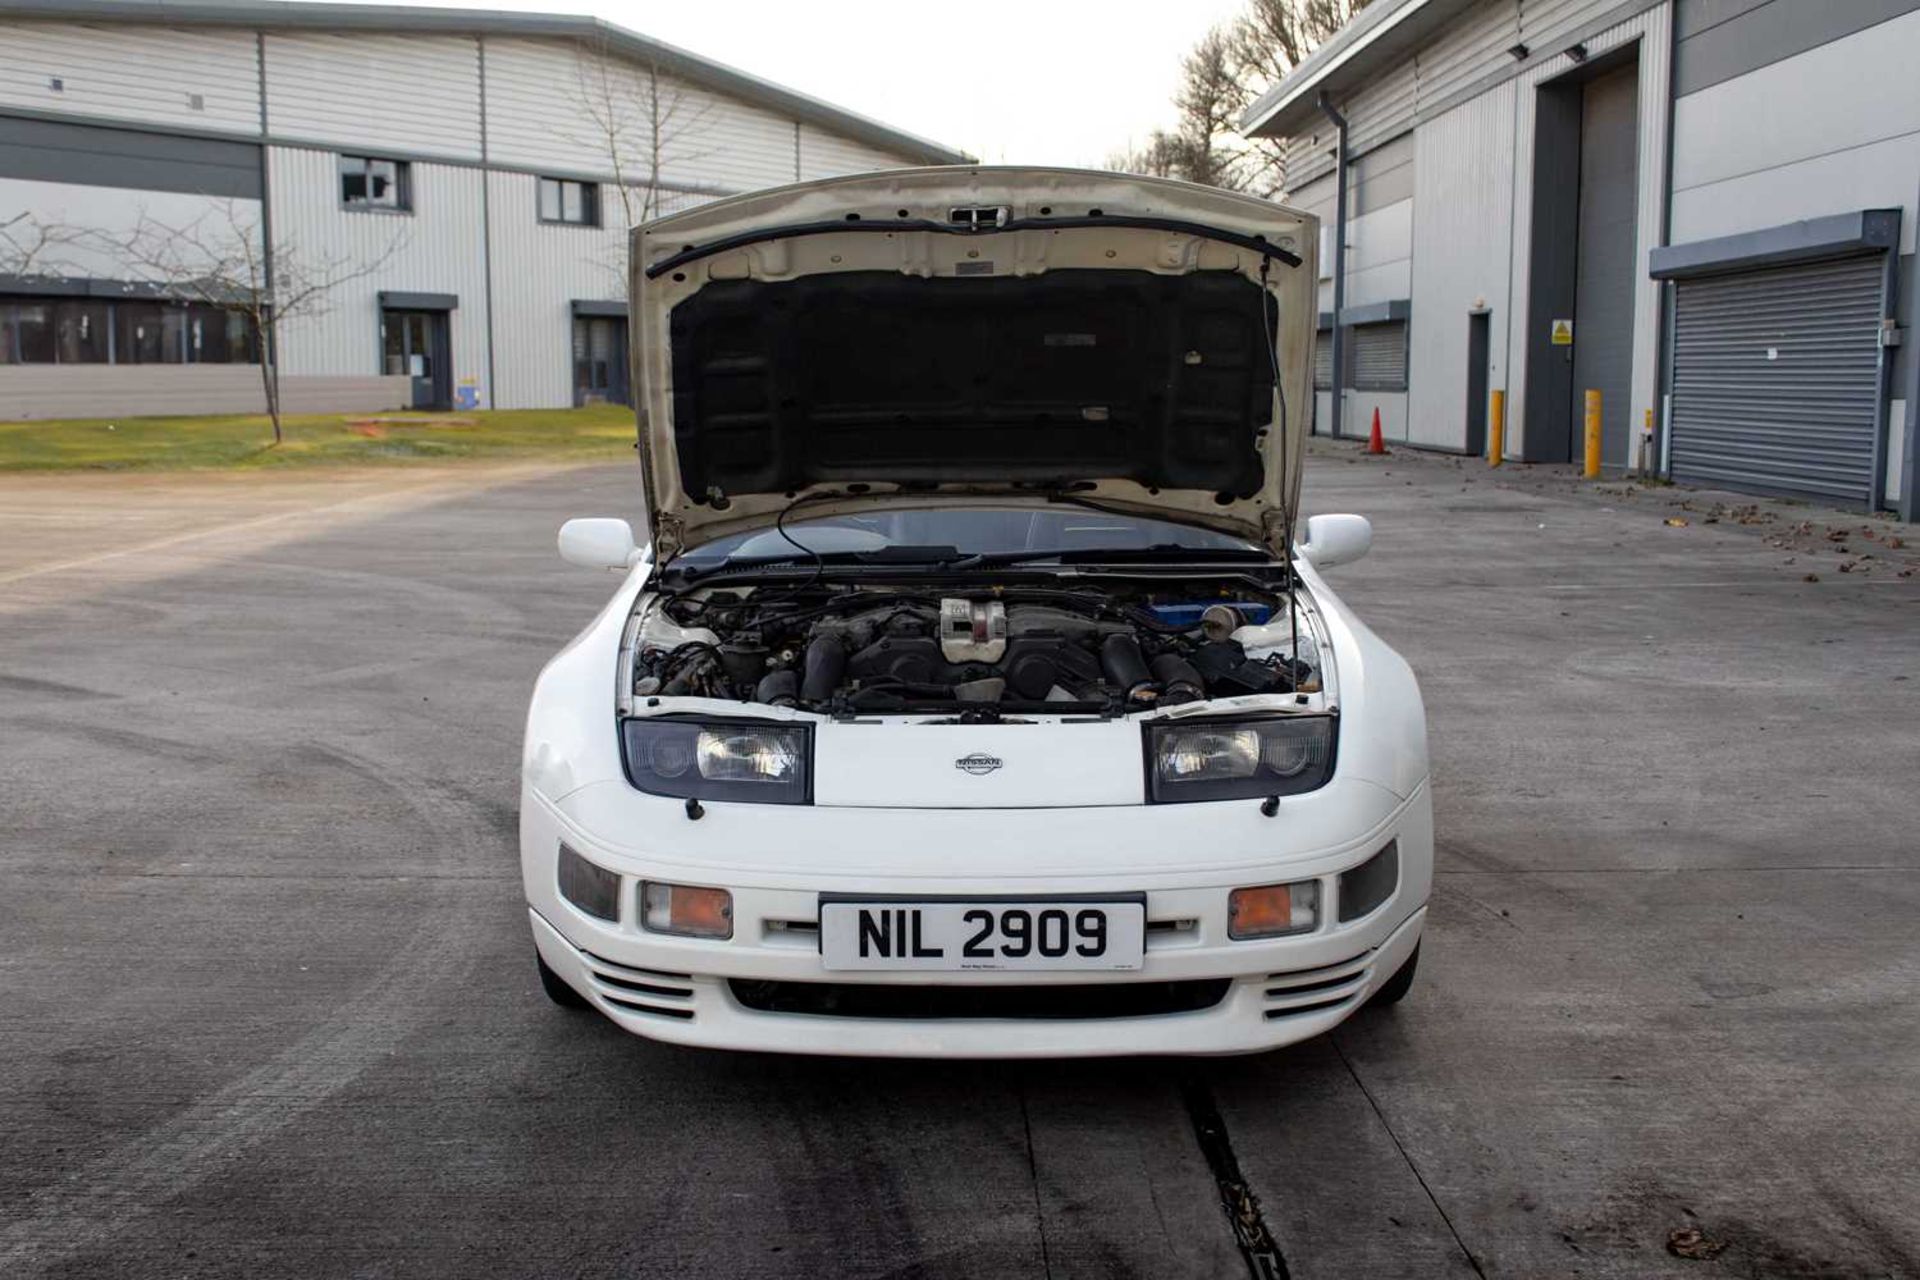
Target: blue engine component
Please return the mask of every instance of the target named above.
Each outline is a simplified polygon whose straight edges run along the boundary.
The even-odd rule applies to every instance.
[[[1149,605],[1148,609],[1162,622],[1183,627],[1198,627],[1204,610],[1216,604],[1224,604],[1236,610],[1251,625],[1263,625],[1275,612],[1270,606],[1258,602],[1210,600],[1194,603],[1162,604]]]

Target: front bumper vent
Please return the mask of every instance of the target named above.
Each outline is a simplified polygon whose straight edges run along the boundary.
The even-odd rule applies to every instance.
[[[1227,996],[1229,979],[1032,986],[940,986],[797,982],[735,979],[727,983],[735,1002],[755,1012],[835,1017],[904,1020],[1003,1019],[1070,1021],[1149,1017],[1196,1012],[1217,1006]]]
[[[1366,987],[1372,972],[1372,950],[1357,957],[1331,965],[1268,975],[1264,995],[1266,1004],[1265,1017],[1272,1020],[1319,1012],[1349,1004]]]
[[[588,968],[595,995],[607,1003],[627,1012],[690,1022],[695,1017],[693,980],[690,975],[630,967],[582,950],[581,955]]]

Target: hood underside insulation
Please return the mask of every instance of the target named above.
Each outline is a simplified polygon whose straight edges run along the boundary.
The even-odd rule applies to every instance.
[[[1225,502],[1259,493],[1264,480],[1260,444],[1272,416],[1274,377],[1263,290],[1239,272],[1225,271],[1164,275],[1145,271],[1092,269],[1017,276],[925,278],[892,271],[851,271],[777,281],[715,280],[671,310],[672,418],[682,490],[691,504],[721,505],[738,495],[787,493],[824,483],[1012,483],[1045,488],[1121,478],[1153,488],[1214,491]]]

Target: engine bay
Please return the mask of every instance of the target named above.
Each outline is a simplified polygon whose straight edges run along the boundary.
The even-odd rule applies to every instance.
[[[890,712],[943,713],[988,719],[1007,711],[1113,715],[1207,699],[1320,690],[1318,655],[1307,609],[1290,618],[1283,593],[1221,587],[1215,592],[1121,585],[1084,588],[946,584],[936,591],[909,587],[715,588],[647,597],[628,625],[626,669],[633,698],[698,697],[807,710],[841,717]]]

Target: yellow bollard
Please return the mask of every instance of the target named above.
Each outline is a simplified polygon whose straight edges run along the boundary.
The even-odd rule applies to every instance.
[[[1654,469],[1653,452],[1653,437],[1654,433],[1653,410],[1649,408],[1644,411],[1644,421],[1639,453],[1638,473],[1644,476],[1652,474]]]
[[[1488,466],[1497,468],[1503,464],[1504,451],[1505,395],[1503,388],[1490,391]]]
[[[1601,442],[1602,392],[1597,389],[1588,389],[1585,393],[1585,443],[1584,476],[1591,479],[1599,477],[1601,465]]]

